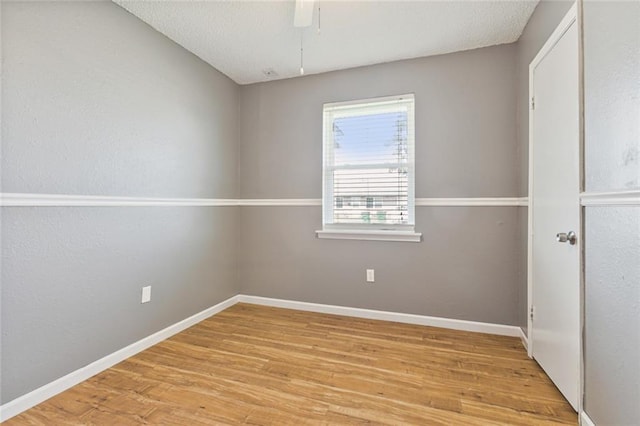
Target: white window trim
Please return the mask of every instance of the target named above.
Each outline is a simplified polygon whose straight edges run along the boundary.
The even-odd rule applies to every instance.
[[[348,229],[324,229],[316,231],[317,237],[321,239],[333,239],[356,240],[379,241],[410,242],[421,242],[422,233],[418,233],[413,231],[387,230],[378,230]]]
[[[415,98],[413,94],[400,95],[365,99],[342,102],[328,103],[323,105],[323,119],[322,140],[323,144],[322,209],[322,217],[323,229],[316,231],[317,237],[323,239],[336,239],[407,242],[420,242],[423,234],[415,232]],[[411,99],[413,103],[413,108],[407,119],[412,132],[411,136],[412,140],[408,145],[408,153],[411,160],[407,166],[409,175],[407,192],[408,198],[408,203],[407,207],[409,224],[403,225],[361,224],[328,224],[326,219],[332,215],[333,206],[326,202],[327,199],[333,199],[333,189],[332,174],[327,172],[333,170],[334,166],[326,167],[325,162],[327,157],[332,155],[332,143],[327,143],[327,137],[333,138],[327,134],[327,127],[325,109],[329,107],[334,109],[334,117],[342,115],[336,109],[343,107],[348,110],[350,106],[371,102],[381,103],[375,109],[381,111],[396,111],[391,106],[400,99]],[[354,115],[351,113],[343,115]]]

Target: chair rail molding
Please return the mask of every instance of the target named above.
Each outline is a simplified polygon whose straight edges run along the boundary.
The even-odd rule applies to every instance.
[[[586,206],[640,206],[640,190],[631,190],[627,191],[595,192],[584,192],[580,194],[581,205]]]
[[[148,207],[152,206],[219,207],[291,207],[322,206],[322,198],[306,198],[302,199],[286,198],[255,199],[217,198],[161,198],[94,195],[50,194],[22,193],[0,193],[0,207]],[[415,203],[416,207],[517,207],[528,206],[528,197],[469,197],[467,198],[416,198]]]

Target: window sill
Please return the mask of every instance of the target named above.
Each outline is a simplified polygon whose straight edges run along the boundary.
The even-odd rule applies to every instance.
[[[420,242],[422,234],[411,231],[383,230],[318,230],[316,232],[317,238],[324,239],[334,239],[357,240],[380,241],[407,242]]]

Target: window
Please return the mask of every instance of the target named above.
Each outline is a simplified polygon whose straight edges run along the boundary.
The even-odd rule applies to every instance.
[[[419,241],[421,235],[414,233],[414,95],[404,95],[358,101],[324,104],[323,111],[323,229],[317,233],[322,238],[379,239],[386,240]]]

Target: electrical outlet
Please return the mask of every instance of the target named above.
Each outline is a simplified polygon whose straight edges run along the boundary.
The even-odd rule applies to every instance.
[[[366,281],[371,283],[376,281],[375,280],[374,269],[367,269],[366,272]]]
[[[146,303],[150,301],[151,299],[151,286],[146,286],[142,288],[142,292],[141,303]]]

